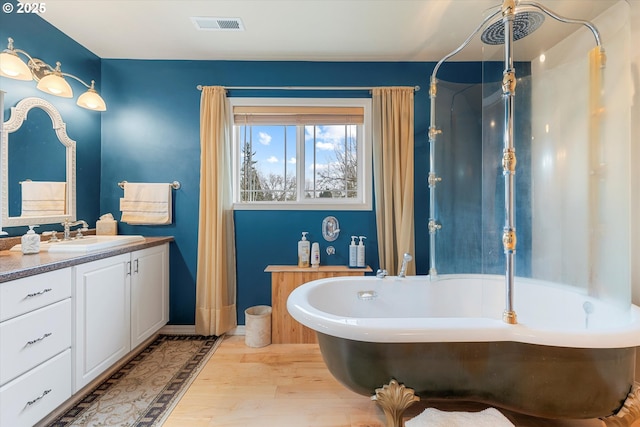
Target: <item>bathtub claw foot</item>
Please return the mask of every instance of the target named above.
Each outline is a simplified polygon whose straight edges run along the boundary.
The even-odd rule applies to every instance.
[[[371,397],[382,409],[386,418],[386,427],[403,427],[402,417],[404,411],[414,403],[420,400],[413,389],[401,385],[393,378],[389,384],[375,390],[375,395]]]
[[[640,419],[640,386],[637,382],[632,388],[627,397],[621,409],[615,414],[601,419],[603,422],[605,427],[630,427],[635,421]]]

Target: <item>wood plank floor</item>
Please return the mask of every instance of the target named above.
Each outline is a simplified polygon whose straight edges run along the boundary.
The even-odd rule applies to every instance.
[[[246,347],[242,336],[232,336],[226,338],[205,366],[162,427],[203,427],[207,426],[232,427],[384,427],[384,415],[373,401],[346,389],[333,378],[324,365],[317,344],[274,344],[257,349]],[[584,420],[564,421],[540,419],[502,411],[518,427],[602,427],[603,423],[598,420]],[[482,406],[468,405],[444,406],[440,403],[419,402],[406,412],[406,420],[418,414],[428,406],[435,406],[443,410],[482,410]],[[637,421],[634,426],[640,427]]]

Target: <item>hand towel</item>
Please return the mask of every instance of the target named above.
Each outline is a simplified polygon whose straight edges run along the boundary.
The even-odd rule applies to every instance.
[[[124,197],[120,199],[120,209],[122,213],[121,221],[131,224],[138,225],[166,225],[172,223],[172,193],[170,184],[166,183],[124,183]]]
[[[514,424],[509,421],[504,415],[494,408],[488,408],[482,411],[476,412],[452,412],[442,411],[432,408],[428,408],[417,416],[405,422],[405,427],[514,427]]]
[[[41,216],[62,215],[66,215],[66,182],[32,181],[24,181],[21,183],[22,195],[22,205],[21,216]]]

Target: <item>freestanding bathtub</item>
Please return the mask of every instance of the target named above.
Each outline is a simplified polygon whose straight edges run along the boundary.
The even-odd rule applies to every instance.
[[[582,418],[605,417],[618,413],[634,385],[636,347],[640,345],[640,307],[621,307],[590,297],[571,287],[516,277],[514,305],[519,323],[512,326],[501,321],[504,307],[504,278],[500,276],[478,275],[443,275],[432,281],[429,276],[397,277],[351,277],[322,279],[304,284],[291,293],[287,303],[288,311],[299,322],[316,331],[322,355],[331,373],[346,387],[358,393],[369,396],[392,379],[414,390],[416,395],[428,399],[451,399],[480,402],[531,415],[550,418]]]

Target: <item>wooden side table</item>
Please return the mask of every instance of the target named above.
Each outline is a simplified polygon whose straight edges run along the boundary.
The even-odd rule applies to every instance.
[[[263,271],[271,273],[272,277],[272,343],[317,343],[315,331],[302,325],[292,318],[288,312],[286,306],[288,296],[297,287],[307,282],[318,279],[345,276],[363,276],[365,272],[372,272],[370,267],[354,269],[344,266],[324,266],[303,268],[295,266],[281,265],[270,265]]]

